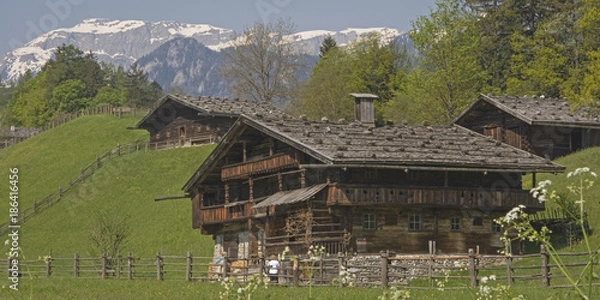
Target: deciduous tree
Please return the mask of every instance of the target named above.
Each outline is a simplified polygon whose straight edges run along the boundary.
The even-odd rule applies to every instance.
[[[225,60],[221,73],[224,78],[232,80],[231,90],[238,97],[263,102],[270,102],[287,101],[297,84],[297,71],[303,65],[292,41],[292,35],[295,29],[295,25],[289,21],[281,19],[273,23],[257,22],[234,39],[233,46],[224,50]]]

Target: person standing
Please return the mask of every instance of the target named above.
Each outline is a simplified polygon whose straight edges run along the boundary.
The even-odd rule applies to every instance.
[[[278,273],[280,265],[279,261],[277,260],[275,255],[272,254],[268,263],[268,267],[269,267],[268,271],[270,279],[270,282],[278,283]]]

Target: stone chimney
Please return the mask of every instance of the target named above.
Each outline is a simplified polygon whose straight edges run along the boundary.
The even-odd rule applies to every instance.
[[[375,126],[374,107],[374,100],[380,98],[376,95],[364,93],[351,93],[350,95],[355,98],[355,120],[360,122],[364,125],[371,126]]]

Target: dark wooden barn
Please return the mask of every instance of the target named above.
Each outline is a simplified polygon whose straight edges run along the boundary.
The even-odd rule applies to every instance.
[[[598,116],[593,116],[581,111],[575,112],[565,99],[536,97],[504,97],[481,95],[472,103],[454,120],[454,124],[462,126],[500,141],[543,157],[553,159],[587,147],[600,146],[600,121]]]
[[[249,258],[281,252],[288,245],[295,254],[305,254],[308,245],[323,245],[329,253],[345,252],[374,253],[385,250],[401,253],[427,253],[429,240],[436,241],[438,250],[445,252],[463,252],[478,246],[482,253],[495,253],[502,245],[500,241],[501,228],[492,221],[522,203],[531,211],[543,210],[544,206],[522,189],[522,175],[526,173],[547,172],[562,172],[565,168],[548,160],[455,125],[439,127],[425,126],[390,126],[374,127],[370,119],[343,124],[289,117],[277,118],[244,115],[237,120],[212,153],[183,187],[192,200],[192,226],[214,236],[216,258],[224,251],[231,257]],[[356,107],[360,109],[373,109],[371,95],[359,94]],[[371,116],[368,112],[357,112],[356,116]]]
[[[174,95],[167,95],[141,120],[136,124],[135,128],[148,130],[150,134],[150,142],[153,148],[160,149],[210,143],[215,141],[227,131],[240,114],[272,116],[277,117],[283,114],[281,110],[269,104],[236,99],[205,97],[193,97]]]

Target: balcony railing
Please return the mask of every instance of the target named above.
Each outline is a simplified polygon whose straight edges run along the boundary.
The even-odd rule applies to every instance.
[[[200,224],[209,224],[220,223],[224,221],[229,221],[242,220],[248,218],[253,214],[251,209],[254,203],[249,201],[245,201],[243,202],[236,202],[229,204],[225,205],[213,206],[200,209]]]
[[[457,206],[466,208],[495,209],[509,209],[518,205],[522,204],[531,209],[543,209],[544,205],[540,203],[530,195],[528,191],[516,189],[467,188],[451,187],[399,187],[343,184],[329,186],[327,205],[394,204],[441,206]]]
[[[290,168],[298,166],[299,162],[297,158],[288,153],[282,153],[253,161],[224,166],[221,171],[221,176],[223,181],[242,178],[253,175],[271,172],[287,168]]]

